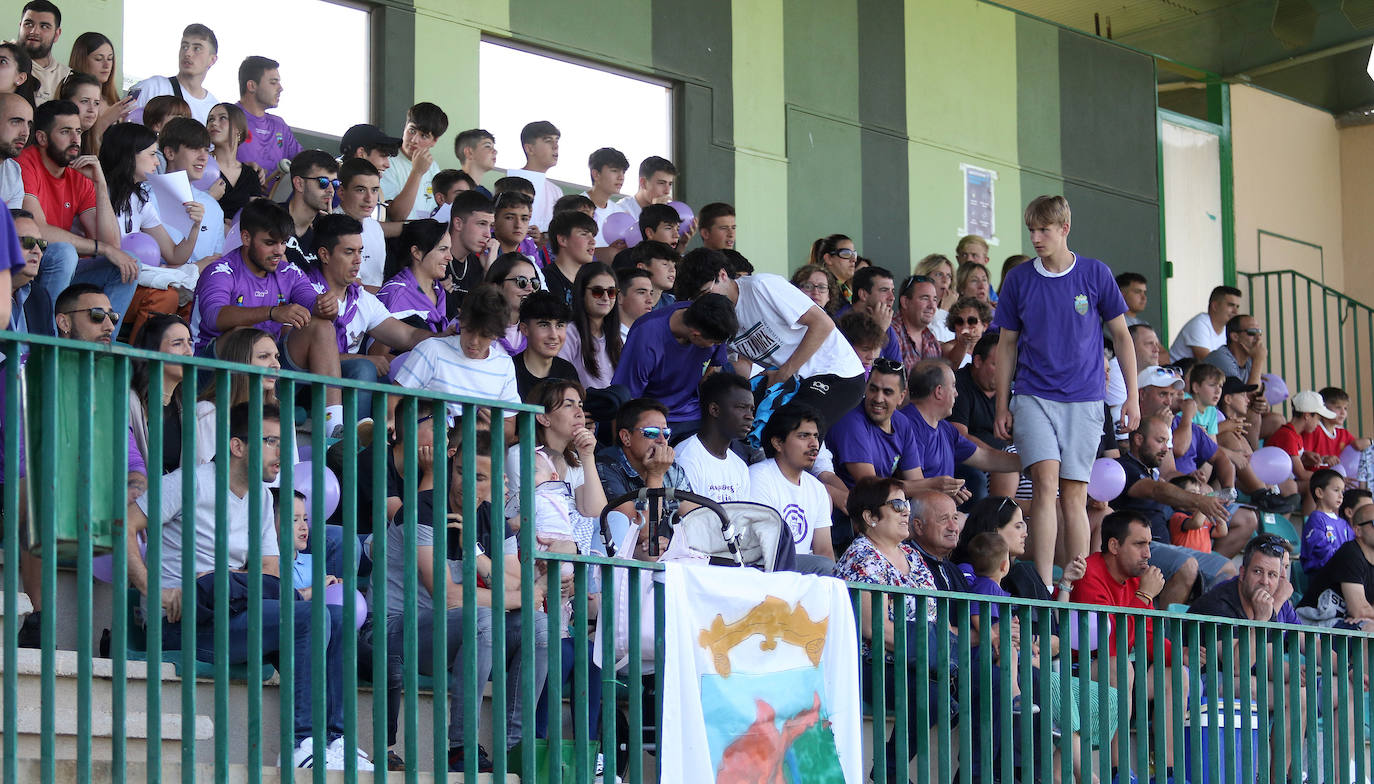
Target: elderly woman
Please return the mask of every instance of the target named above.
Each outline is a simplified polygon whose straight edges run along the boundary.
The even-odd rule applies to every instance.
[[[936,589],[933,576],[920,555],[906,540],[910,535],[909,526],[911,507],[900,480],[870,476],[859,480],[850,492],[846,510],[854,527],[856,537],[835,567],[834,576],[848,581],[903,588]],[[894,638],[900,634],[908,639],[908,656],[914,655],[913,635],[926,635],[936,624],[935,602],[907,596],[902,601],[904,608],[899,619],[895,601],[886,601],[887,613],[882,620],[884,652],[889,664],[893,663]],[[873,685],[872,639],[875,622],[870,601],[865,597],[861,601],[863,693],[870,693]],[[939,712],[934,708],[938,683],[929,674],[908,657],[908,688],[919,688],[919,684],[929,682],[932,709],[929,714],[933,723]],[[900,781],[907,776],[897,777],[896,730],[887,740],[888,781]],[[885,692],[889,711],[895,707],[895,667],[889,666],[886,671]],[[909,752],[915,755],[917,726],[908,721]],[[921,603],[925,605],[924,620],[920,610]]]
[[[971,362],[973,349],[984,334],[992,317],[992,310],[988,302],[972,297],[961,297],[951,307],[945,320],[945,325],[953,335],[953,339],[942,343],[944,355],[954,369],[958,369]]]

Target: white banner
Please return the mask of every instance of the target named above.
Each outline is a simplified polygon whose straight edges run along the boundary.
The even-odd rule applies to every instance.
[[[846,585],[838,579],[785,572],[766,574],[750,569],[668,563],[666,567],[666,612],[663,720],[660,731],[661,779],[664,784],[783,782],[791,784],[858,784],[862,781],[860,677],[856,630]]]

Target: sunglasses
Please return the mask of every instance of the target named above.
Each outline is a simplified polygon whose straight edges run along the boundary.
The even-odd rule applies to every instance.
[[[652,427],[641,427],[637,430],[642,436],[650,440],[658,440],[661,438],[666,441],[671,439],[673,431],[671,427]]]
[[[304,178],[318,185],[322,189],[337,188],[341,186],[341,181],[337,179],[333,179],[324,176]]]
[[[851,248],[842,248],[836,250],[830,254],[845,259],[853,259],[858,257],[858,254],[856,250]]]
[[[1280,557],[1289,551],[1285,541],[1273,534],[1260,536],[1256,538],[1253,545],[1254,549],[1266,555],[1273,557]]]
[[[951,317],[949,321],[949,325],[956,328],[963,326],[975,326],[983,322],[978,316],[970,316],[965,318]]]
[[[897,374],[899,375],[904,373],[904,366],[901,362],[881,357],[874,359],[873,366],[873,370],[888,374]]]
[[[911,510],[911,505],[909,500],[905,498],[894,498],[886,500],[882,505],[889,506],[895,511],[902,514],[909,514]]]
[[[107,318],[111,319],[111,325],[117,325],[120,320],[119,314],[113,311],[100,307],[91,307],[93,308],[79,309],[62,312],[68,314],[87,312],[92,322],[97,324],[102,323]]]
[[[618,287],[589,286],[586,290],[594,298],[599,299],[604,298],[615,299],[618,294]]]
[[[904,298],[912,289],[917,283],[928,283],[935,284],[931,277],[924,275],[912,275],[905,280],[898,295]]]
[[[1263,335],[1264,333],[1263,329],[1259,328],[1248,328],[1243,331],[1246,335],[1258,337]]]
[[[524,276],[514,276],[503,279],[506,282],[514,282],[519,289],[536,291],[540,290],[541,286],[540,282],[537,277],[532,278]]]
[[[41,251],[45,251],[48,244],[46,240],[38,237],[23,236],[19,238],[22,249],[26,251],[37,248]]]

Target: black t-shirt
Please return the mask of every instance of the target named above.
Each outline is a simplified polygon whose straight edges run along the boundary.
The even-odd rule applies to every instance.
[[[477,540],[484,553],[491,557],[493,552],[491,545],[491,504],[484,501],[476,507]],[[416,500],[417,525],[431,526],[433,519],[433,490],[417,491]],[[457,531],[451,528],[447,543],[449,560],[461,560],[463,550],[461,537],[454,535]],[[403,507],[397,514],[394,524],[400,524],[405,518],[406,511]],[[507,523],[503,535],[503,545],[505,539],[515,534]]]
[[[543,270],[547,290],[561,300],[568,306],[572,308],[573,284],[563,273],[554,262],[545,266]]]
[[[995,437],[995,398],[987,396],[978,386],[972,377],[972,364],[958,370],[955,374],[955,386],[957,393],[952,414],[947,418],[952,422],[960,424],[967,428],[970,436],[975,437],[994,449],[1004,449],[1008,442]]]
[[[1358,541],[1348,541],[1339,548],[1324,567],[1309,575],[1309,585],[1299,606],[1316,607],[1322,593],[1330,589],[1344,603],[1344,595],[1341,589],[1342,584],[1347,583],[1359,584],[1364,586],[1366,600],[1374,604],[1374,565],[1368,561]]]
[[[1001,583],[1002,588],[1014,597],[1018,598],[1048,601],[1053,598],[1049,590],[1041,579],[1032,562],[1019,560],[1013,562],[1008,573]]]
[[[374,451],[376,447],[370,446],[360,451],[357,460],[357,484],[356,489],[358,530],[360,534],[371,533],[374,529],[372,519],[372,484]],[[385,482],[385,496],[381,504],[385,507],[385,497],[401,497],[403,485],[401,476],[395,464],[391,450],[382,444],[378,445],[386,451],[384,458]]]
[[[1141,479],[1158,479],[1157,474],[1142,463],[1132,454],[1125,452],[1116,460],[1125,470],[1126,479],[1122,493],[1111,502],[1111,507],[1117,511],[1129,510],[1139,514],[1150,523],[1153,540],[1167,544],[1171,541],[1168,525],[1168,521],[1173,511],[1171,507],[1148,498],[1136,498],[1129,494],[1130,489]]]
[[[578,381],[578,375],[575,367],[567,360],[561,357],[554,357],[548,374],[545,378],[535,377],[527,368],[524,360],[526,351],[522,351],[513,357],[518,393],[523,400],[535,384],[548,378]]]
[[[1240,597],[1238,580],[1232,579],[1221,584],[1201,596],[1190,605],[1189,613],[1236,619],[1248,619]]]
[[[482,281],[485,271],[477,254],[469,254],[464,259],[454,258],[448,267],[447,280],[454,289],[446,294],[447,316],[451,320],[458,318],[463,301],[469,292],[477,287]]]

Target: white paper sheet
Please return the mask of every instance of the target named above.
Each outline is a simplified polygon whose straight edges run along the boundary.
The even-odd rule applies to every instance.
[[[192,223],[183,204],[194,200],[188,175],[184,170],[165,174],[149,174],[148,179],[149,186],[157,201],[160,216],[164,224],[174,229],[183,237],[188,236]]]

